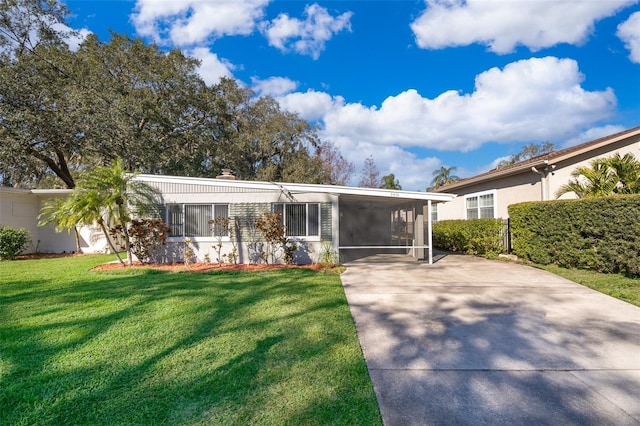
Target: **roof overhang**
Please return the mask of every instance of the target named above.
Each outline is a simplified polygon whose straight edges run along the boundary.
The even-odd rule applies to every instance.
[[[29,191],[34,194],[41,195],[65,195],[70,194],[74,191],[71,189],[33,189]]]
[[[17,194],[23,194],[46,195],[65,195],[70,194],[74,191],[70,189],[30,189],[7,187],[0,187],[0,192],[12,193]]]
[[[501,178],[529,172],[541,172],[545,167],[557,164],[561,162],[615,143],[640,136],[640,126],[631,129],[575,146],[546,154],[523,162],[516,165],[494,170],[469,178],[463,179],[440,188],[436,192],[442,191],[453,192],[458,189],[481,183],[488,182]]]
[[[479,183],[486,182],[509,176],[520,174],[526,172],[531,172],[533,168],[543,168],[549,165],[549,160],[541,160],[534,162],[529,162],[520,166],[495,171],[489,175],[486,174],[473,177],[449,184],[442,188],[443,190],[452,191]]]
[[[192,184],[209,186],[263,190],[284,190],[293,194],[308,193],[322,193],[327,194],[357,196],[372,198],[394,200],[417,200],[437,202],[447,202],[455,198],[455,194],[396,190],[373,188],[366,188],[330,185],[269,182],[205,178],[139,174],[136,178],[146,182]]]

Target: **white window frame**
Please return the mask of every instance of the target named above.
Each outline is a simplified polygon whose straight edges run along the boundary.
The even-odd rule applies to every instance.
[[[227,203],[167,203],[165,206],[165,215],[164,220],[168,227],[173,227],[170,222],[170,206],[180,206],[181,210],[182,223],[181,226],[181,235],[169,234],[168,240],[173,241],[182,241],[186,238],[189,238],[195,241],[230,241],[230,235],[222,236],[214,236],[212,230],[210,229],[215,225],[208,223],[209,228],[209,232],[207,236],[201,236],[185,235],[186,223],[186,217],[185,210],[186,206],[211,206],[211,220],[215,219],[216,215],[216,206],[222,206],[226,207],[227,213],[227,217],[230,217],[230,205]]]
[[[478,215],[478,218],[482,218],[480,213],[481,211],[480,201],[480,197],[486,195],[493,195],[493,216],[490,218],[497,218],[497,190],[493,189],[495,190],[490,190],[468,194],[464,196],[464,202],[463,207],[464,213],[464,217],[467,221],[469,219],[468,214],[467,204],[467,200],[473,198],[477,198],[477,205],[476,207]]]
[[[322,232],[321,226],[322,220],[322,214],[321,203],[317,202],[289,202],[287,203],[272,203],[272,213],[276,213],[276,206],[283,206],[283,212],[286,212],[286,206],[299,205],[305,205],[305,231],[306,235],[302,236],[292,236],[287,233],[286,213],[281,216],[285,227],[285,236],[298,240],[309,241],[320,241]],[[309,231],[309,205],[313,205],[317,206],[318,215],[317,222],[318,235],[308,235]]]

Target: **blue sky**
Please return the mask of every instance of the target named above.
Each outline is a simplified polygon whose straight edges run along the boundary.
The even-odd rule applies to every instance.
[[[356,167],[352,185],[357,183],[364,160],[371,154],[382,175],[393,173],[405,189],[424,191],[432,180],[432,171],[442,166],[458,168],[454,173],[463,178],[489,170],[501,159],[518,152],[524,144],[547,142],[566,147],[640,125],[640,4],[638,0],[520,0],[447,0],[357,1],[181,0],[91,1],[66,1],[73,15],[67,23],[75,29],[93,32],[107,41],[108,29],[138,37],[167,49],[176,47],[201,60],[200,74],[211,84],[223,76],[234,77],[260,94],[269,94],[279,101],[281,106],[320,126],[321,138],[331,140]]]

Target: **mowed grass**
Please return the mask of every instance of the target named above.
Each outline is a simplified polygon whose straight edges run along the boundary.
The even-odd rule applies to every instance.
[[[360,425],[381,424],[380,414],[353,323],[338,275],[299,269],[262,272],[174,273],[138,269],[114,272],[89,272],[91,267],[112,259],[108,256],[82,256],[65,258],[0,262],[0,425],[136,424],[171,425],[331,424]]]
[[[640,278],[636,277],[631,277],[620,274],[605,274],[583,269],[564,268],[556,265],[539,266],[539,267],[560,276],[603,293],[635,305],[640,307]]]

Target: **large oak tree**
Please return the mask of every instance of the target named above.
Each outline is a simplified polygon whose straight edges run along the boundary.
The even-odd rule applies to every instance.
[[[52,0],[10,0],[0,5],[0,184],[14,186],[57,186],[74,187],[76,177],[83,171],[121,159],[127,170],[135,172],[208,177],[217,176],[222,168],[231,168],[239,178],[314,183],[332,183],[339,178],[331,169],[333,165],[320,155],[317,129],[293,113],[282,111],[276,101],[268,97],[258,97],[232,79],[222,79],[217,85],[207,86],[197,73],[199,62],[177,50],[166,51],[137,39],[113,33],[107,43],[91,34],[75,50],[70,50],[67,39],[71,33],[58,30],[67,13]]]

